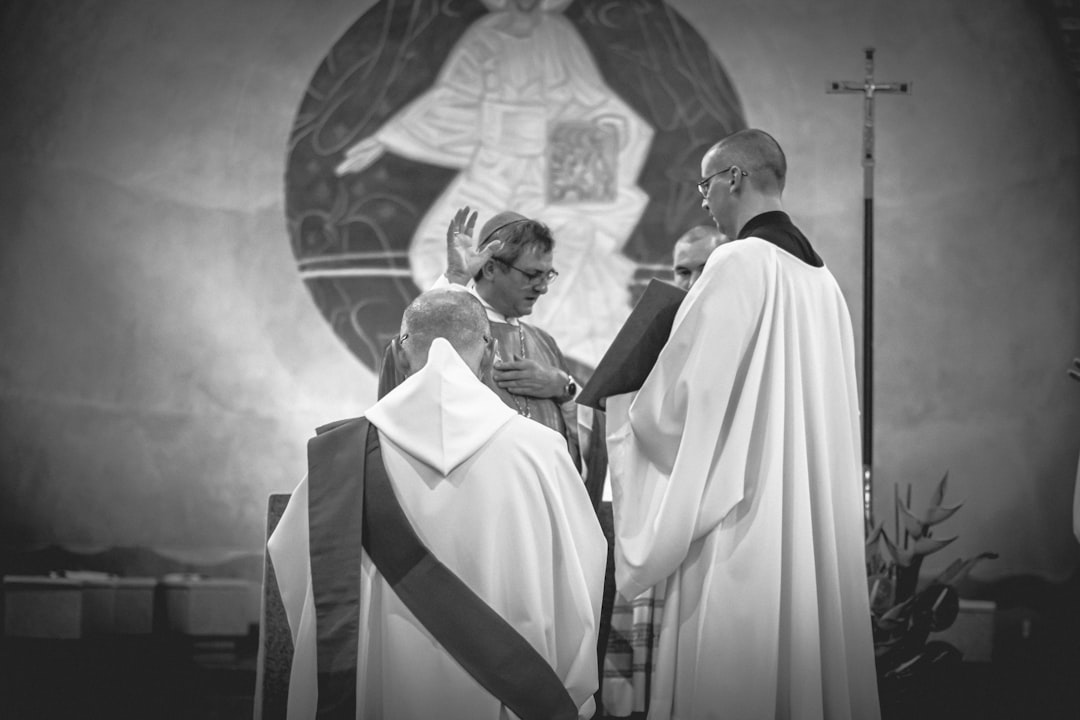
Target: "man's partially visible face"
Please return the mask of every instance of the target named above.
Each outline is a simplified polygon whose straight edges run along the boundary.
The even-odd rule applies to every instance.
[[[675,284],[682,289],[688,291],[698,279],[707,260],[712,252],[719,244],[715,238],[710,237],[701,240],[689,242],[680,241],[675,245],[673,253],[673,271]]]
[[[493,271],[490,276],[491,292],[486,299],[494,309],[509,318],[520,317],[530,314],[537,299],[548,291],[547,273],[552,270],[553,256],[551,252],[542,253],[534,249],[523,251],[511,264],[497,259],[493,259]]]
[[[727,191],[730,178],[724,175],[722,171],[729,166],[724,163],[717,148],[713,148],[702,158],[701,169],[703,184],[699,185],[703,199],[701,204],[703,209],[712,217],[717,228],[722,232],[732,237],[733,232],[730,227],[732,210]]]

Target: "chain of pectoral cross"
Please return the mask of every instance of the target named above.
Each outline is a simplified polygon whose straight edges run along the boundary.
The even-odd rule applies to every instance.
[[[520,396],[524,401],[523,405],[519,400],[519,396],[511,391],[508,391],[515,403],[519,414],[527,418],[531,418],[531,411],[528,396]],[[521,359],[525,359],[526,355],[526,349],[525,336],[520,320],[517,324],[519,338],[520,354]]]

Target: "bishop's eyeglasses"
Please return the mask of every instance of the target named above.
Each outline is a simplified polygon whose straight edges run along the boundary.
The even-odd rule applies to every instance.
[[[734,165],[732,165],[705,178],[696,184],[702,197],[707,197],[711,184],[712,179],[720,175],[730,172],[731,170],[735,170],[744,177],[749,175],[750,173],[741,169]]]
[[[550,284],[558,277],[559,273],[555,269],[530,271],[523,270],[508,262],[496,257],[492,259],[520,273],[526,278],[529,283],[536,283],[542,279],[545,284]]]

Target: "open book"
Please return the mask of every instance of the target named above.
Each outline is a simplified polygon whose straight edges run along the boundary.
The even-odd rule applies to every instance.
[[[576,399],[577,403],[600,409],[604,398],[639,389],[650,372],[661,350],[666,343],[678,308],[687,292],[669,283],[653,278],[649,283],[636,305],[597,366],[590,379]]]

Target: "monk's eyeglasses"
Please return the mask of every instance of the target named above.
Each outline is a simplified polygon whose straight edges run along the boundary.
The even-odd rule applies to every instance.
[[[485,334],[481,336],[484,344],[489,344],[493,341],[493,337]],[[410,335],[406,333],[398,336],[397,340],[399,344],[403,343]]]
[[[712,179],[720,175],[730,172],[731,170],[735,170],[742,176],[749,176],[750,173],[737,167],[737,166],[732,165],[705,178],[696,184],[702,197],[707,197],[711,184]]]
[[[506,261],[496,257],[492,259],[520,273],[527,279],[529,283],[535,284],[542,279],[546,285],[553,282],[559,275],[558,271],[552,269],[545,271],[541,270],[533,271],[526,271],[521,269]]]

